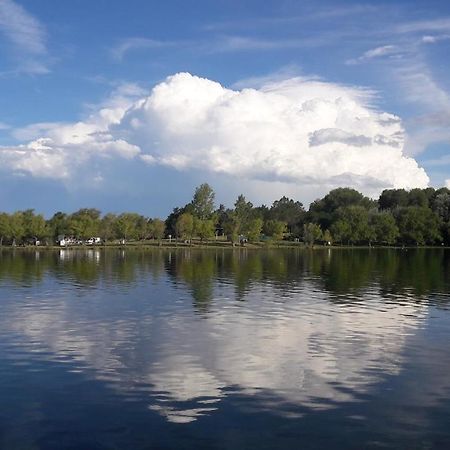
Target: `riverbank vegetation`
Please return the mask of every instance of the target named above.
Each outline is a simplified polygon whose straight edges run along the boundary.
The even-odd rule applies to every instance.
[[[150,242],[160,245],[164,243],[186,245],[201,244],[246,245],[286,241],[311,246],[315,244],[334,245],[450,245],[450,190],[446,188],[413,189],[409,191],[402,189],[384,190],[376,201],[351,188],[338,188],[331,191],[324,197],[313,202],[307,211],[302,203],[284,196],[270,205],[255,206],[242,195],[238,196],[232,208],[227,208],[223,205],[216,207],[214,190],[206,182],[195,190],[192,201],[181,207],[176,207],[166,219],[146,217],[137,213],[103,214],[95,208],[84,208],[70,214],[58,211],[49,219],[31,209],[12,213],[0,213],[0,245],[52,245],[56,244],[87,245],[97,242],[94,238],[98,236],[103,244],[114,243],[123,244],[130,243],[141,244]]]

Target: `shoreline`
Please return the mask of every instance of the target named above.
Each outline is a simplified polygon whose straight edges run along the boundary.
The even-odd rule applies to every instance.
[[[285,249],[294,250],[322,250],[326,249],[337,250],[376,250],[380,249],[405,250],[430,249],[450,249],[450,246],[431,246],[427,245],[419,246],[410,245],[400,246],[401,245],[392,246],[372,245],[374,246],[360,245],[322,245],[306,246],[302,243],[297,244],[291,243],[266,243],[239,245],[234,246],[228,243],[194,243],[191,245],[180,243],[176,244],[172,243],[164,242],[160,245],[159,243],[141,243],[117,244],[113,243],[104,245],[78,245],[64,246],[50,245],[36,246],[32,245],[20,246],[12,246],[6,245],[0,246],[0,250],[36,251],[75,250],[118,250],[175,250],[180,249],[210,250],[214,249],[237,250],[281,250]]]

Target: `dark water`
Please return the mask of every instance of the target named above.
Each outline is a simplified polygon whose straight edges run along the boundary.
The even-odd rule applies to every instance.
[[[369,449],[373,448],[450,449],[450,250],[384,250],[248,251],[244,250],[102,251],[92,249],[83,251],[0,251],[0,449],[317,449]]]

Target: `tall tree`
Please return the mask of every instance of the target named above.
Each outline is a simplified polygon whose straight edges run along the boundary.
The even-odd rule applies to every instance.
[[[268,215],[269,219],[281,221],[286,223],[288,232],[295,234],[300,234],[302,224],[303,224],[306,214],[302,203],[284,196],[272,204]]]
[[[211,218],[213,214],[215,208],[214,204],[215,194],[213,190],[209,184],[205,183],[196,188],[193,198],[192,203],[194,216],[202,220]]]
[[[70,215],[68,221],[68,227],[71,234],[78,238],[85,239],[92,237],[97,236],[99,230],[100,222],[100,210],[93,208],[83,208]]]
[[[337,211],[343,208],[353,206],[359,206],[367,210],[377,206],[377,203],[355,190],[350,188],[338,188],[331,191],[322,199],[314,201],[310,206],[308,214],[309,221],[319,224],[323,230],[330,227],[331,224],[340,218]]]
[[[65,213],[59,211],[53,215],[51,219],[48,220],[47,224],[49,229],[49,233],[51,237],[56,240],[60,236],[64,236],[69,234],[68,217]]]
[[[247,202],[245,197],[241,193],[238,197],[234,205],[235,207],[234,211],[235,215],[235,220],[239,223],[238,232],[240,234],[245,235],[249,232],[250,223],[253,218],[253,205],[251,202]]]

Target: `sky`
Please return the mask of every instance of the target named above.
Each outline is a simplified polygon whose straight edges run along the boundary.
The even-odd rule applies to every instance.
[[[109,0],[59,2],[47,0],[0,0],[0,211],[32,208],[50,217],[56,210],[70,212],[82,207],[96,207],[105,212],[135,211],[153,217],[164,217],[175,207],[190,202],[195,187],[207,181],[216,191],[216,201],[230,207],[241,192],[255,204],[269,204],[285,194],[307,205],[337,186],[350,186],[374,198],[385,188],[450,187],[450,3],[446,1],[289,1],[185,0],[181,1]]]

